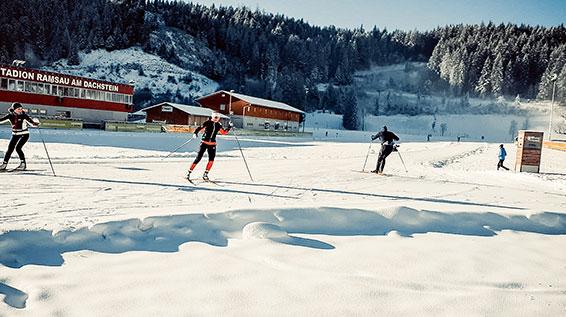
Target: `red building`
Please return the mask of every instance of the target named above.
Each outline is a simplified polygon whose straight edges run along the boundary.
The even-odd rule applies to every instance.
[[[27,68],[4,65],[0,64],[0,113],[4,112],[12,102],[20,102],[32,115],[42,117],[59,117],[81,119],[87,123],[100,123],[107,120],[116,121],[125,121],[129,112],[133,109],[133,97],[134,87],[130,85],[113,83],[57,73]]]
[[[283,103],[226,91],[219,91],[214,93],[200,98],[196,100],[202,106],[224,114],[229,115],[236,126],[241,128],[258,130],[298,131],[304,112],[298,109]]]

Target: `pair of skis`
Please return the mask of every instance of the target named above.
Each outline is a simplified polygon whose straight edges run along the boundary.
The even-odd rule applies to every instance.
[[[203,179],[203,180],[198,182],[198,184],[195,180],[188,178],[190,177],[186,177],[186,180],[190,183],[195,186],[197,186],[204,183],[209,183],[222,187],[224,187],[217,182],[213,180],[207,179]]]
[[[8,169],[0,170],[0,173],[6,173],[21,172],[25,172],[30,170],[24,169],[14,168],[12,169]]]

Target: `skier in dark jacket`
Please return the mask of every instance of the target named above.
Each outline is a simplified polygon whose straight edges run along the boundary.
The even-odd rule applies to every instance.
[[[378,159],[376,169],[372,173],[383,173],[386,158],[394,151],[394,146],[395,142],[393,141],[398,141],[399,139],[395,134],[389,131],[385,125],[381,131],[372,137],[372,141],[380,138],[382,144]]]
[[[220,114],[214,113],[211,118],[203,123],[202,125],[195,130],[193,137],[194,138],[198,137],[198,132],[203,131],[199,151],[187,174],[187,179],[189,179],[192,172],[202,158],[205,152],[208,152],[208,162],[203,177],[204,180],[208,180],[208,174],[214,162],[216,151],[216,137],[218,133],[224,135],[228,133],[233,126],[232,122],[229,122],[229,127],[225,130],[220,122]]]
[[[507,155],[506,151],[503,144],[500,144],[499,157],[499,161],[497,165],[497,169],[498,171],[500,167],[506,170],[509,170],[509,168],[505,167],[503,164],[505,159]]]
[[[9,113],[2,117],[0,117],[0,124],[8,120],[12,126],[12,137],[8,146],[8,148],[5,154],[3,162],[0,166],[0,172],[6,171],[7,165],[15,149],[20,159],[20,165],[14,170],[26,170],[26,165],[25,156],[22,148],[29,139],[29,133],[28,126],[32,125],[36,127],[40,124],[38,120],[32,120],[24,110],[20,103],[13,103],[9,109]]]

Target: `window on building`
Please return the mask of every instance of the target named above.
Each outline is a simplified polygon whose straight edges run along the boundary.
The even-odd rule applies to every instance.
[[[45,88],[44,84],[37,84],[37,93],[44,94],[45,94]]]
[[[80,89],[80,96],[81,98],[85,98],[86,96],[86,90],[84,89]]]
[[[57,95],[60,96],[64,96],[64,88],[60,86],[58,86],[58,91]]]
[[[162,106],[161,110],[163,111],[161,112],[173,112],[173,107],[171,106]]]
[[[40,109],[39,112],[41,114],[47,114],[47,111],[44,109]]]
[[[226,105],[224,104],[220,104],[220,110],[225,110],[226,109]]]
[[[69,111],[57,111],[55,115],[56,117],[63,118],[70,118],[71,116],[71,112]]]
[[[30,112],[33,114],[37,114],[38,112],[38,110],[36,109],[30,109]]]
[[[4,78],[3,78],[1,79],[0,80],[0,89],[7,89],[8,87],[8,79]]]
[[[24,82],[22,81],[17,81],[16,90],[17,91],[24,91]]]
[[[12,90],[12,91],[16,90],[16,84],[15,80],[9,80],[8,83],[8,90]]]

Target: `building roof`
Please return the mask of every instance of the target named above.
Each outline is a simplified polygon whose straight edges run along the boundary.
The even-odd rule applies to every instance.
[[[225,91],[223,90],[198,98],[197,101],[208,97],[217,94],[222,93],[226,94],[231,95],[236,98],[246,101],[251,104],[265,107],[277,109],[293,112],[300,113],[305,113],[298,109],[284,103],[270,100],[231,92]]]
[[[164,102],[151,106],[150,106],[140,110],[141,111],[146,111],[153,108],[165,105],[168,105],[173,107],[188,114],[196,116],[204,116],[208,117],[212,116],[213,110],[208,108],[193,106],[173,103],[169,102]],[[221,119],[222,118],[229,118],[229,117],[222,114],[220,114]]]

